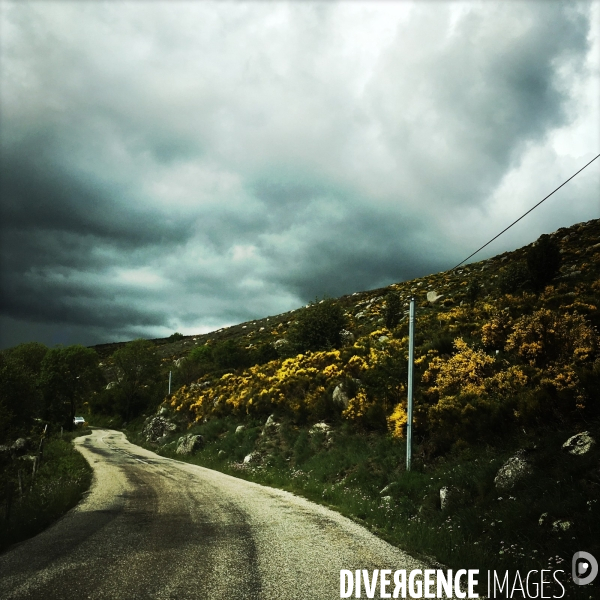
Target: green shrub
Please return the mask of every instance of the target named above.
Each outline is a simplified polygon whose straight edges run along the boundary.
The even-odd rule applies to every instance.
[[[178,332],[171,334],[167,339],[168,342],[175,342],[180,340],[184,338],[185,336],[182,334]]]
[[[340,347],[342,342],[340,332],[346,325],[346,319],[341,306],[331,299],[326,299],[309,304],[308,308],[303,309],[298,316],[297,322],[291,329],[289,337],[292,345],[298,352],[313,351],[336,348]]]
[[[530,272],[525,264],[521,262],[514,263],[511,263],[500,272],[498,279],[498,289],[503,294],[513,294],[525,288],[530,281]]]
[[[216,344],[212,351],[212,355],[215,366],[219,369],[235,369],[244,367],[250,364],[248,352],[242,347],[232,340],[228,340],[223,342]]]

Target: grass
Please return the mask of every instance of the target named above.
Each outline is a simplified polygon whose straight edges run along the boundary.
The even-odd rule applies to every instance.
[[[480,581],[488,570],[526,573],[531,570],[562,569],[561,582],[570,581],[571,559],[575,551],[585,550],[600,558],[598,495],[600,450],[597,444],[587,455],[573,456],[562,450],[562,443],[576,431],[558,428],[513,436],[501,446],[473,446],[452,452],[427,464],[416,460],[412,472],[406,472],[404,444],[385,436],[360,432],[347,425],[334,429],[329,437],[285,421],[269,435],[262,435],[262,423],[250,420],[242,432],[234,433],[239,422],[225,417],[192,427],[188,432],[204,435],[205,447],[188,458],[175,454],[178,435],[168,444],[155,449],[158,453],[208,467],[246,479],[293,492],[330,507],[360,523],[391,543],[410,553],[453,568],[480,569]],[[498,491],[493,482],[497,471],[517,449],[524,449],[534,472],[525,480],[509,491]],[[580,588],[571,583],[566,592],[566,598],[598,598],[597,583]],[[451,504],[442,511],[440,503],[440,489],[446,486],[452,490]],[[552,524],[561,519],[573,523],[567,531],[553,531]],[[243,465],[244,457],[254,451],[260,452],[261,461]],[[600,439],[600,422],[588,424],[593,436]],[[130,432],[131,441],[141,443],[141,435]],[[548,514],[543,525],[538,522],[544,513]]]
[[[77,504],[91,483],[92,470],[82,455],[73,448],[72,439],[85,433],[84,429],[62,437],[52,437],[46,440],[42,459],[35,478],[32,478],[32,464],[30,460],[16,459],[11,461],[2,471],[3,484],[0,519],[0,551],[4,551],[14,544],[21,542],[41,532]],[[18,470],[20,470],[22,495],[19,490]]]

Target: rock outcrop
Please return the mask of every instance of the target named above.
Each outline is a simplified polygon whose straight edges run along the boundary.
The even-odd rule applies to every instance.
[[[163,416],[159,415],[150,419],[142,431],[143,436],[146,438],[147,442],[151,442],[155,443],[170,433],[176,430],[178,427]]]
[[[503,491],[512,489],[516,484],[518,482],[534,472],[530,464],[523,456],[524,452],[520,451],[514,456],[509,459],[499,470],[494,480],[496,488]]]
[[[200,435],[188,434],[179,438],[177,447],[176,452],[177,454],[186,455],[192,454],[195,451],[203,447],[204,443],[204,438]]]
[[[349,399],[348,395],[344,389],[342,383],[336,386],[333,392],[333,403],[346,409],[349,403]]]
[[[589,430],[575,435],[570,438],[563,444],[562,448],[566,450],[571,454],[576,455],[582,455],[587,453],[595,443],[595,439],[590,436]]]
[[[436,291],[431,291],[427,292],[427,300],[432,304],[433,304],[443,297],[443,295],[439,294],[438,295]]]

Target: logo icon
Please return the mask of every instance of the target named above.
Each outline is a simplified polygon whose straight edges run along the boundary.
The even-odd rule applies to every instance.
[[[592,554],[584,551],[580,551],[573,554],[572,565],[572,577],[575,584],[580,585],[585,585],[593,582],[598,574],[598,563]]]

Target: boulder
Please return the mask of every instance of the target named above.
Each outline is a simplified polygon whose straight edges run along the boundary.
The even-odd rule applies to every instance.
[[[385,486],[379,493],[381,495],[387,495],[391,492],[395,490],[399,485],[399,483],[397,482],[391,482],[391,483]]]
[[[262,434],[265,436],[272,435],[278,432],[281,425],[275,421],[273,413],[268,418],[263,427]]]
[[[201,383],[195,382],[191,384],[190,383],[189,390],[192,391],[197,391],[205,388],[210,387],[210,382],[206,381]]]
[[[176,425],[171,422],[163,416],[158,415],[152,418],[148,424],[144,428],[142,432],[148,442],[156,442],[165,435],[176,430],[177,429]]]
[[[442,511],[450,509],[457,505],[462,503],[465,499],[465,492],[462,490],[453,486],[443,486],[440,490],[439,494],[440,496],[440,507]]]
[[[176,452],[177,454],[186,455],[192,454],[195,451],[203,447],[204,443],[204,438],[200,435],[188,434],[179,438],[177,447]]]
[[[12,444],[11,448],[14,454],[18,456],[25,454],[27,449],[29,445],[30,440],[23,438],[19,438]]]
[[[218,457],[224,457],[226,454],[227,453],[223,450],[219,450],[218,455]]]
[[[567,531],[573,526],[573,522],[565,519],[561,519],[553,522],[552,527],[552,531],[558,533]]]
[[[332,431],[330,425],[324,422],[320,422],[315,424],[310,428],[308,432],[311,437],[318,433],[324,434],[324,439],[323,443],[325,448],[331,447],[333,443]]]
[[[238,433],[240,433],[246,429],[246,426],[244,425],[239,425],[235,428],[235,432]]]
[[[288,340],[284,339],[285,338],[281,338],[272,343],[275,349],[277,349],[281,348],[289,343]]]
[[[353,333],[343,328],[340,332],[340,338],[343,344],[346,345],[351,345],[355,342],[355,337]]]
[[[575,435],[570,438],[563,444],[562,448],[566,450],[571,454],[576,455],[582,455],[587,453],[595,443],[595,439],[590,436],[589,430]]]
[[[331,426],[324,422],[320,422],[315,424],[309,429],[309,435],[313,435],[317,433],[320,433],[329,434],[331,430]]]
[[[257,452],[251,452],[250,454],[246,455],[243,461],[244,464],[249,464],[258,462],[260,459],[260,454]]]
[[[340,406],[345,409],[349,403],[349,398],[347,394],[344,389],[342,383],[336,386],[333,392],[333,401],[336,405]]]
[[[443,294],[439,294],[435,291],[430,291],[428,292],[427,293],[427,300],[432,304],[433,304],[443,297]]]
[[[523,452],[519,452],[508,460],[499,470],[494,480],[496,488],[500,490],[510,490],[520,481],[525,478],[533,472],[531,465],[523,457]]]

